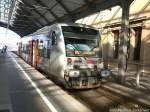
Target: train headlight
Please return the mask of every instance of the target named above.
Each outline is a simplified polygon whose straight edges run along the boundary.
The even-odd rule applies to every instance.
[[[111,70],[107,69],[101,69],[100,74],[102,78],[104,78],[108,77],[112,74]]]
[[[76,70],[72,70],[69,72],[69,76],[72,77],[79,77],[80,73],[80,72]]]

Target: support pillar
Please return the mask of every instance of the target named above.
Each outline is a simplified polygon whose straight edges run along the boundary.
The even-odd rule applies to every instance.
[[[127,48],[128,40],[129,36],[128,38],[129,30],[129,10],[130,2],[127,0],[120,0],[122,9],[122,18],[121,31],[120,40],[119,55],[118,66],[119,82],[123,84],[125,83],[125,79],[127,64]]]

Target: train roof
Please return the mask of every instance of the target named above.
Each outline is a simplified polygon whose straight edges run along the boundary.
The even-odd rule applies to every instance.
[[[84,24],[78,23],[56,23],[53,25],[66,26],[76,26],[80,27],[91,28],[96,30],[97,29],[92,26]]]
[[[98,30],[93,27],[88,25],[77,23],[56,23],[50,26],[46,26],[42,28],[37,30],[37,31],[33,33],[28,35],[29,36],[24,36],[27,37],[35,35],[41,34],[41,31],[43,33],[47,33],[48,35],[48,31],[49,32],[51,27],[56,26],[60,27],[63,26],[75,26],[79,27],[90,28],[96,30]]]

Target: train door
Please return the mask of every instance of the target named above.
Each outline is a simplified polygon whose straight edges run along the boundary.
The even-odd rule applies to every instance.
[[[32,48],[33,50],[33,45],[32,41],[29,41],[29,43],[28,50],[29,48],[28,55],[28,62],[31,66],[32,64],[33,51]]]
[[[58,71],[57,67],[59,63],[58,60],[58,56],[59,50],[57,50],[57,39],[56,34],[54,30],[51,31],[50,40],[50,60],[49,58],[50,62],[50,69],[49,69],[51,74],[57,74],[59,70]]]
[[[38,44],[38,40],[33,40],[35,41],[32,41],[33,46],[32,53],[33,51],[32,62],[32,67],[33,65],[36,69],[37,65],[37,52]]]

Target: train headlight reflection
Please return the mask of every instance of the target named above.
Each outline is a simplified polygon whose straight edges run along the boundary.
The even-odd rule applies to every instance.
[[[72,77],[79,77],[80,73],[80,72],[76,70],[72,70],[69,72],[69,76]]]

